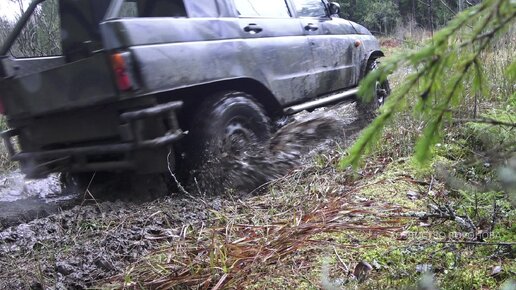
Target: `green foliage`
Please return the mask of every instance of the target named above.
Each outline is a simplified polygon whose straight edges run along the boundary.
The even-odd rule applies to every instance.
[[[452,1],[404,0],[363,0],[359,1],[355,0],[339,0],[337,1],[341,6],[341,13],[342,17],[346,18],[365,25],[374,31],[389,34],[395,30],[397,24],[404,23],[411,23],[428,30],[432,30],[437,27],[443,27],[459,10],[458,1]],[[468,1],[472,4],[479,1]]]
[[[354,20],[359,23],[364,25],[372,30],[377,32],[388,33],[393,30],[400,18],[400,12],[396,4],[391,0],[350,1],[338,1],[341,6],[342,15],[344,18]]]
[[[58,0],[47,0],[38,6],[17,39],[10,51],[11,54],[16,57],[29,57],[40,56],[61,55],[61,36],[60,23],[58,9]],[[0,18],[0,44],[14,28],[15,23]],[[26,9],[28,3],[20,2],[20,10],[18,14],[15,13],[18,20],[21,16],[22,11]]]
[[[494,126],[490,124],[470,122],[465,125],[466,132],[471,134],[476,140],[479,145],[483,147],[484,150],[508,148],[512,151],[516,151],[516,143],[513,141],[516,140],[516,130],[503,126]],[[509,123],[516,122],[516,110],[501,110],[493,110],[489,113],[481,115],[486,119]]]
[[[452,111],[459,107],[466,98],[465,89],[467,83],[469,95],[482,94],[484,81],[484,70],[481,55],[488,50],[493,42],[507,32],[507,28],[514,24],[516,13],[516,2],[508,0],[487,0],[459,14],[443,29],[436,34],[431,41],[422,49],[392,56],[382,61],[380,68],[365,79],[360,86],[359,95],[366,99],[370,90],[378,80],[382,80],[399,68],[408,69],[412,71],[404,83],[396,88],[388,99],[386,105],[381,109],[380,114],[364,132],[357,141],[349,150],[349,155],[340,162],[341,168],[350,165],[357,166],[362,154],[369,152],[379,138],[384,127],[395,118],[400,111],[407,109],[411,96],[418,96],[417,103],[414,108],[414,113],[422,118],[425,122],[424,131],[416,145],[415,154],[416,159],[421,165],[430,159],[433,145],[441,138],[441,130],[444,123],[452,121]],[[508,69],[509,76],[514,72],[514,58]]]

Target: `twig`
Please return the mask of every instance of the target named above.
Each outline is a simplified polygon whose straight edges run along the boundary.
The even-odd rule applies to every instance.
[[[333,247],[335,253],[339,261],[342,264],[343,268],[343,269],[347,275],[348,275],[350,271],[349,270],[349,269],[342,259],[341,258],[337,251],[335,247]]]
[[[429,196],[433,188],[434,180],[435,180],[433,174],[431,177],[431,180],[428,188],[427,195],[428,196]]]
[[[468,122],[481,123],[494,125],[501,126],[505,126],[509,127],[516,128],[516,123],[513,123],[501,121],[489,118],[460,118],[458,119],[454,119],[454,121],[460,122],[464,122],[464,123]]]
[[[516,242],[498,242],[500,243],[492,242],[487,242],[469,241],[439,241],[436,243],[447,244],[464,244],[471,245],[490,246],[511,246],[511,247],[516,245]]]
[[[439,1],[454,15],[456,15],[456,12],[452,9],[442,0]]]
[[[83,206],[85,201],[86,201],[86,195],[90,195],[88,196],[95,202],[96,206],[100,209],[100,206],[95,198],[89,189],[90,189],[90,185],[91,186],[96,175],[96,172],[94,172],[83,194],[83,200],[81,203],[81,207]]]
[[[495,198],[493,198],[493,210],[491,223],[490,228],[490,232],[494,231],[496,225],[497,219],[498,210],[497,199]]]
[[[171,166],[170,157],[172,153],[172,149],[169,149],[169,152],[167,156],[167,167],[169,171],[170,174],[176,183],[178,187],[179,190],[184,194],[190,196],[190,194],[181,184],[176,177],[176,176],[171,168]]]

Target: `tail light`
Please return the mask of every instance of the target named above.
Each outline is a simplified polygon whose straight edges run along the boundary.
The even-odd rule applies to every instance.
[[[134,85],[133,80],[130,69],[130,56],[128,52],[119,52],[111,55],[111,59],[112,65],[116,80],[118,88],[122,91],[128,91],[133,89]]]

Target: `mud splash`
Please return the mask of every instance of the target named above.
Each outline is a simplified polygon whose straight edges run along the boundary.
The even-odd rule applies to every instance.
[[[208,166],[195,173],[200,177],[196,180],[196,188],[192,188],[203,194],[218,194],[229,191],[244,192],[254,192],[263,185],[281,177],[297,166],[302,164],[319,152],[336,143],[345,143],[346,137],[355,132],[353,128],[361,128],[356,122],[361,122],[356,116],[353,104],[347,104],[331,109],[322,108],[310,113],[306,112],[297,115],[274,134],[269,143],[264,146],[256,145],[251,145],[244,153],[237,156],[227,155],[220,159],[213,159],[207,162]]]
[[[77,194],[63,191],[58,175],[52,175],[45,179],[33,180],[25,179],[24,175],[18,171],[0,174],[0,229],[10,226],[26,222],[55,213],[62,209],[69,208],[76,204],[78,198]]]
[[[30,180],[25,178],[23,174],[18,171],[13,171],[15,172],[5,173],[0,175],[0,202],[13,202],[19,200],[33,198],[38,198],[45,202],[53,202],[73,198],[73,195],[63,195],[59,176],[54,174],[44,179]]]

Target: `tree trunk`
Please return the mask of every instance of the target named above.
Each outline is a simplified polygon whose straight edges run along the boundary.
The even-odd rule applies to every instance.
[[[428,3],[428,10],[429,24],[432,37],[433,37],[434,32],[434,28],[433,13],[434,13],[433,8],[433,0],[429,0]]]
[[[355,21],[356,21],[355,17],[356,15],[355,10],[356,12],[357,4],[357,0],[351,0],[350,3],[350,10],[349,14],[351,19]]]
[[[464,0],[458,0],[458,8],[459,12],[464,10]]]

